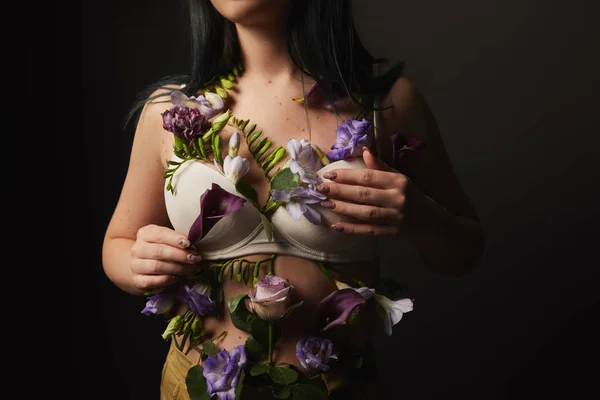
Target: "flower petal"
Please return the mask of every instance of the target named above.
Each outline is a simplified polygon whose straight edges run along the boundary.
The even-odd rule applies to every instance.
[[[320,303],[317,309],[317,319],[318,323],[326,322],[326,325],[320,329],[324,331],[338,325],[346,324],[349,317],[353,310],[367,301],[362,296],[362,295],[353,289],[343,289],[335,291],[323,299]]]

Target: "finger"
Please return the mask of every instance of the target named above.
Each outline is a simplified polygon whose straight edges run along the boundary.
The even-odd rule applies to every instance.
[[[189,248],[191,244],[188,238],[181,234],[176,232],[169,228],[157,225],[149,225],[139,229],[137,235],[139,239],[151,243],[161,243],[170,245],[174,247],[185,248]]]
[[[316,190],[332,199],[338,199],[356,203],[376,205],[386,207],[393,207],[398,208],[402,206],[404,196],[397,190],[393,189],[378,189],[365,186],[343,184],[332,182],[327,183],[323,183],[317,186]]]
[[[146,244],[132,246],[131,251],[132,256],[142,259],[153,260],[176,262],[182,263],[193,264],[200,262],[202,257],[192,250],[184,250],[166,244],[150,243],[144,243]]]
[[[328,209],[336,213],[352,217],[366,221],[384,221],[387,223],[400,223],[403,217],[403,214],[399,209],[379,207],[375,206],[351,203],[339,200],[329,200],[319,203],[320,206]]]
[[[180,278],[175,276],[167,275],[133,275],[133,285],[146,293],[156,293],[176,283],[180,282]]]
[[[332,229],[341,232],[352,234],[374,236],[394,236],[399,234],[400,230],[398,226],[396,225],[391,226],[387,225],[363,224],[356,224],[344,222],[338,222],[332,225]]]
[[[359,169],[351,168],[340,168],[325,172],[323,178],[344,184],[365,186],[383,189],[389,189],[393,188],[402,189],[405,187],[407,179],[404,175],[396,172],[381,171],[376,169],[364,168]]]
[[[203,268],[199,265],[180,264],[180,263],[157,260],[143,259],[138,259],[132,262],[131,269],[134,274],[147,275],[162,275],[185,276],[190,276],[195,274]]]
[[[394,172],[398,172],[398,171],[389,166],[384,162],[380,159],[373,155],[367,147],[363,147],[363,159],[367,167],[367,168],[385,171]]]

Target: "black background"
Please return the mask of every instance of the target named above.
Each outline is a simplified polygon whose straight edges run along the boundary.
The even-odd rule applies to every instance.
[[[599,317],[597,234],[600,223],[597,198],[600,112],[597,9],[584,0],[554,5],[542,0],[354,1],[359,29],[366,45],[376,55],[407,62],[406,75],[420,87],[438,120],[457,174],[480,213],[487,235],[487,248],[479,266],[464,278],[439,277],[427,271],[411,247],[389,247],[384,254],[384,273],[407,285],[416,300],[415,309],[396,326],[392,337],[376,336],[382,355],[382,376],[389,384],[389,399],[533,399],[554,395],[575,399],[597,397]],[[28,97],[43,110],[24,116],[26,124],[45,140],[35,140],[36,150],[45,155],[43,167],[34,167],[32,198],[44,207],[34,207],[35,226],[42,225],[45,238],[36,249],[44,255],[38,271],[35,289],[41,293],[40,339],[33,351],[47,354],[46,388],[59,398],[157,399],[160,373],[167,345],[160,337],[164,323],[139,314],[145,301],[118,290],[104,275],[100,259],[102,238],[126,172],[133,128],[121,129],[122,121],[138,90],[163,75],[186,71],[188,43],[184,2],[152,0],[25,4],[20,11],[28,53]],[[37,388],[40,379],[26,373],[27,384]]]

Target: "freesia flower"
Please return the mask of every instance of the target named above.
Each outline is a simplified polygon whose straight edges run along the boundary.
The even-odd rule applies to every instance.
[[[218,221],[226,216],[231,214],[241,208],[246,200],[227,191],[214,182],[209,190],[208,188],[202,195],[200,199],[200,214],[190,228],[188,235],[190,242],[194,243],[207,235],[210,230]]]
[[[142,314],[147,315],[152,315],[165,314],[171,310],[175,303],[175,295],[170,291],[166,291],[157,293],[150,296],[147,301],[145,307],[141,312]]]
[[[204,362],[203,374],[206,380],[208,393],[211,397],[215,395],[221,400],[235,400],[235,389],[238,384],[240,374],[246,362],[246,355],[244,345],[240,345],[233,348],[229,353],[225,350],[220,350],[218,354],[214,356],[209,356]]]
[[[176,105],[161,114],[163,121],[163,128],[168,131],[173,133],[177,137],[189,143],[200,137],[211,128],[211,124],[206,116],[199,109]]]
[[[325,372],[329,370],[329,362],[332,360],[338,360],[338,355],[334,353],[334,344],[330,339],[313,336],[308,335],[299,340],[296,346],[296,355],[300,363],[305,369],[309,369],[313,368],[322,372]]]
[[[188,308],[196,314],[201,316],[205,316],[213,311],[216,303],[209,297],[211,292],[211,286],[204,283],[197,283],[193,285],[185,284],[183,287],[184,291],[181,296],[188,306]]]
[[[371,126],[371,122],[363,118],[362,121],[351,119],[342,122],[338,128],[337,128],[335,141],[331,148],[332,151],[327,153],[327,158],[331,161],[336,161],[351,157],[356,157],[362,155],[362,147],[367,142],[369,130]]]
[[[325,331],[335,326],[347,324],[349,318],[352,313],[356,311],[357,307],[365,303],[366,301],[364,297],[358,292],[351,288],[334,291],[323,299],[317,307],[317,321],[319,324],[324,323],[326,324],[321,328],[321,331]]]
[[[291,304],[291,295],[293,288],[286,279],[273,275],[266,275],[258,280],[256,284],[252,289],[249,296],[252,309],[261,319],[268,321],[276,320],[282,317]]]
[[[402,319],[403,314],[413,310],[413,301],[408,298],[404,298],[396,300],[392,300],[384,296],[377,294],[373,294],[374,297],[385,312],[385,316],[383,320],[385,333],[390,336],[392,335],[392,327]]]
[[[292,138],[288,140],[287,149],[290,155],[289,166],[291,171],[300,175],[301,181],[311,184],[317,184],[321,182],[320,178],[315,172],[322,167],[322,163],[315,154],[312,146],[305,138],[300,141]]]
[[[276,201],[285,202],[286,208],[291,216],[297,221],[304,215],[307,220],[314,224],[321,224],[321,214],[311,206],[326,199],[326,196],[309,187],[309,188],[299,186],[292,189],[290,191],[273,189],[271,191],[272,198]]]
[[[227,155],[223,161],[223,171],[225,175],[231,182],[235,184],[248,172],[250,168],[250,164],[248,159],[243,157],[239,156],[232,157],[231,155]]]
[[[193,103],[197,106],[201,114],[205,116],[208,119],[212,117],[216,114],[216,109],[206,97],[202,95],[189,97],[180,91],[175,91],[170,94],[171,101],[175,106],[188,107],[188,103]],[[221,108],[223,107],[221,104]]]
[[[203,94],[215,111],[219,111],[224,108],[224,103],[223,98],[221,98],[218,94],[211,92],[207,91]]]
[[[238,153],[240,145],[241,140],[241,136],[238,131],[234,131],[232,135],[229,140],[229,144],[228,154],[232,157],[236,157]]]

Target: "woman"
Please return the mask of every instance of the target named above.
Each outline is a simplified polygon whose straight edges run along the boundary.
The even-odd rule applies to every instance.
[[[387,334],[413,303],[380,284],[376,242],[380,236],[390,236],[413,242],[428,267],[441,274],[461,276],[477,262],[483,250],[484,237],[476,212],[454,174],[433,116],[415,85],[401,75],[401,64],[385,70],[381,61],[373,59],[361,44],[353,25],[349,0],[193,0],[189,2],[192,32],[192,64],[189,76],[171,76],[151,87],[131,113],[140,110],[127,175],[104,240],[103,263],[107,276],[120,288],[132,294],[149,296],[144,314],[165,316],[168,323],[163,337],[173,341],[162,372],[161,398],[303,398],[307,397],[376,398],[368,365],[368,340],[381,315]]]

